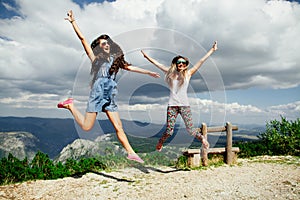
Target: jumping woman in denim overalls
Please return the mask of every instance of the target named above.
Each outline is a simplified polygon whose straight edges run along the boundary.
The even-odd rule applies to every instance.
[[[119,68],[130,71],[149,75],[158,79],[159,74],[133,66],[124,60],[124,55],[122,49],[115,43],[112,40],[108,35],[102,35],[95,39],[90,46],[79,29],[74,18],[72,11],[68,11],[66,20],[67,20],[71,23],[74,30],[81,42],[87,55],[91,61],[92,64],[91,73],[93,77],[91,85],[91,89],[85,116],[82,115],[76,108],[73,103],[72,97],[58,104],[58,108],[64,108],[69,110],[73,115],[75,120],[83,130],[87,131],[91,130],[95,122],[98,112],[105,112],[109,120],[110,120],[114,127],[119,140],[127,152],[128,154],[127,158],[142,163],[144,162],[134,151],[129,143],[126,135],[123,129],[121,120],[117,111],[117,106],[115,102],[115,97],[117,93],[117,84],[114,80]]]

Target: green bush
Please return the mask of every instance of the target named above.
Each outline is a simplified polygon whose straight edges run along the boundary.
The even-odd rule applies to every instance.
[[[187,156],[180,156],[177,161],[176,164],[176,168],[188,168],[188,160]]]
[[[23,180],[29,180],[31,176],[30,171],[28,168],[28,161],[26,157],[23,161],[21,161],[16,158],[11,154],[9,154],[7,158],[2,158],[0,162],[0,185],[5,184],[17,182],[19,182]]]
[[[6,159],[5,157],[0,160],[0,185],[8,184],[32,180],[44,179],[44,180],[61,178],[70,176],[74,176],[79,174],[83,174],[95,170],[102,170],[107,168],[103,163],[98,160],[94,158],[83,158],[79,161],[71,159],[67,160],[65,164],[59,162],[55,164],[49,157],[48,155],[38,151],[33,159],[29,164],[27,158],[21,161],[15,157],[10,153]]]
[[[239,142],[234,145],[240,147],[241,151],[239,155],[241,157],[248,157],[262,155],[287,155],[300,156],[300,119],[293,121],[289,121],[285,118],[281,116],[281,121],[275,120],[270,121],[266,125],[266,131],[262,133],[258,136],[259,140],[251,142]]]
[[[266,153],[269,155],[299,155],[300,145],[300,119],[298,119],[294,121],[287,121],[285,118],[281,117],[281,122],[276,120],[270,121],[272,122],[267,123],[266,127],[266,131],[258,136],[265,148]]]
[[[241,142],[237,142],[233,145],[240,148],[240,153],[239,151],[238,156],[242,158],[246,157],[250,157],[262,155],[266,154],[266,149],[263,145],[261,141],[260,140],[258,141],[253,141],[247,142],[243,141]]]
[[[108,155],[100,156],[93,158],[82,158],[79,160],[70,159],[72,158],[67,159],[65,163],[60,162],[56,163],[51,160],[48,155],[41,152],[37,152],[35,156],[31,162],[28,162],[27,158],[20,160],[11,154],[10,153],[6,159],[5,157],[0,160],[0,185],[9,184],[26,181],[43,179],[44,180],[54,179],[73,176],[81,176],[89,172],[97,172],[101,170],[109,170],[115,168],[122,168],[132,166],[133,161],[128,160],[124,155],[114,155],[114,153],[108,153]],[[170,165],[175,164],[169,159],[164,155],[157,153],[145,155],[143,159],[148,163],[152,165]]]

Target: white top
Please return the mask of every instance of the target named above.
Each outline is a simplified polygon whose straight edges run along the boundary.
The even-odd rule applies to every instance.
[[[177,79],[173,80],[173,86],[174,87],[170,88],[170,94],[169,101],[168,105],[171,106],[189,106],[188,96],[187,95],[187,91],[189,83],[191,76],[189,72],[188,72],[184,82],[182,86],[179,89],[179,82]]]

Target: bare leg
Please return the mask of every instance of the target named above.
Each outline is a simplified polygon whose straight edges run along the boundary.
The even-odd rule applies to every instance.
[[[120,119],[118,112],[114,112],[106,111],[109,121],[110,120],[114,127],[116,131],[117,136],[123,147],[124,147],[128,154],[135,154],[134,150],[132,148],[123,129],[121,120]]]
[[[88,131],[92,129],[94,125],[97,116],[97,112],[86,112],[84,117],[80,112],[73,104],[74,103],[69,103],[71,104],[68,104],[64,107],[67,109],[71,112],[75,120],[78,124],[84,131]]]
[[[135,161],[142,163],[144,163],[144,162],[134,151],[131,146],[123,129],[121,119],[120,121],[119,113],[115,112],[106,111],[109,120],[110,120],[114,127],[116,131],[117,136],[123,147],[124,147],[128,154],[127,159]],[[72,100],[66,100],[66,101],[59,103],[58,106],[59,108],[63,108],[67,109],[71,112],[74,117],[75,120],[80,126],[83,130],[87,131],[91,130],[94,125],[97,116],[97,112],[86,112],[85,116],[82,115],[76,108],[73,104]]]
[[[121,120],[120,119],[118,112],[114,112],[106,111],[106,113],[109,119],[113,125],[116,131],[117,136],[123,147],[124,147],[128,154],[127,159],[139,162],[140,163],[144,163],[144,162],[134,151],[131,146],[123,129]]]

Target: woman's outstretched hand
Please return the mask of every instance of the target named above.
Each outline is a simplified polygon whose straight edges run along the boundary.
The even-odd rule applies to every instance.
[[[141,52],[146,59],[147,57],[147,55],[146,54],[142,49]]]
[[[160,74],[155,72],[149,72],[149,75],[155,78],[159,78],[160,76]]]
[[[218,49],[217,45],[217,41],[215,41],[212,48],[213,48],[214,52],[215,51]]]
[[[63,19],[70,21],[68,22],[72,23],[74,20],[75,22],[75,18],[74,18],[72,10],[70,10],[69,12],[68,10],[67,16],[69,17]]]

